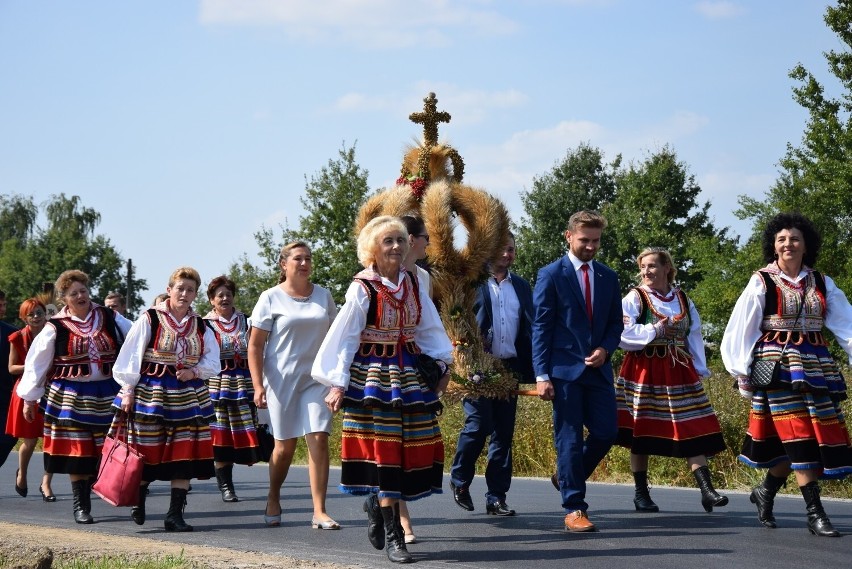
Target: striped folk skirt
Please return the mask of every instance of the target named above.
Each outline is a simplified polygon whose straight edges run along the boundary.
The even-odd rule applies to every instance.
[[[207,479],[214,476],[213,453],[210,424],[215,417],[207,385],[200,378],[182,382],[170,375],[155,377],[143,374],[134,390],[135,398],[127,430],[129,444],[144,456],[143,480],[147,482],[158,480]],[[121,396],[115,398],[116,411],[111,433],[114,433],[121,416],[120,410]]]
[[[217,377],[210,378],[206,380],[215,415],[210,427],[215,461],[219,462],[249,465],[259,462],[259,444],[256,429],[256,410],[254,404],[254,391],[248,370],[237,369]]]
[[[825,479],[840,479],[852,474],[852,445],[844,416],[839,403],[847,397],[845,382],[820,335],[811,333],[798,343],[791,342],[783,352],[779,374],[780,388],[763,391],[755,391],[752,396],[748,427],[739,459],[747,465],[758,468],[766,468],[789,461],[795,470],[815,470]],[[758,344],[754,356],[759,359],[782,351],[782,346],[772,332],[767,332]]]
[[[616,393],[618,424],[618,435],[616,444],[630,449],[633,454],[687,458],[700,455],[711,456],[717,454],[726,448],[719,421],[704,390],[702,382],[690,360],[687,364],[674,361],[668,357],[649,356],[643,351],[626,353],[616,384]]]
[[[748,427],[739,460],[748,465],[757,468],[768,468],[776,464],[789,461],[794,470],[814,469],[825,479],[840,479],[852,475],[852,444],[843,413],[839,404],[826,394],[796,391],[789,389],[789,382],[784,382],[785,388],[755,392],[752,396]]]
[[[119,389],[118,385],[112,378],[94,381],[77,381],[73,379],[53,379],[41,401],[41,409],[44,415],[43,440],[45,471],[49,473],[63,473],[79,475],[96,475],[105,436],[113,416],[112,403]]]
[[[437,397],[421,383],[413,365],[413,356],[404,352],[401,367],[399,357],[387,358],[357,354],[350,369],[350,383],[345,395],[341,450],[341,491],[358,495],[377,493],[380,498],[414,500],[442,492],[444,448],[440,430],[435,412]]]

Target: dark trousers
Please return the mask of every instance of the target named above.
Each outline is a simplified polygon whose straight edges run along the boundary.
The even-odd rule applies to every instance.
[[[580,510],[586,511],[589,505],[585,502],[586,480],[609,450],[616,438],[617,432],[616,403],[612,378],[607,378],[596,369],[586,368],[583,374],[574,381],[566,381],[554,378],[552,382],[555,392],[553,407],[554,437],[557,454],[557,468],[563,507],[568,511]],[[584,425],[588,431],[588,436],[583,440]]]
[[[472,481],[475,473],[475,465],[484,447],[486,438],[490,436],[485,477],[487,487],[486,498],[487,503],[505,500],[511,484],[512,470],[512,445],[517,405],[517,398],[513,397],[507,400],[482,397],[478,399],[464,399],[465,423],[458,440],[457,448],[450,473],[453,484],[459,487],[468,487]]]

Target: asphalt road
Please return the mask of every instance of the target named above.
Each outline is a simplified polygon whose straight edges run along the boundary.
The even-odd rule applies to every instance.
[[[564,532],[559,497],[547,479],[515,478],[507,503],[519,513],[510,519],[485,515],[483,478],[478,477],[471,488],[477,510],[469,514],[455,505],[449,492],[410,504],[419,543],[408,546],[420,567],[518,568],[535,569],[575,567],[594,568],[642,568],[725,567],[775,569],[811,567],[852,568],[852,501],[823,500],[833,523],[846,536],[839,538],[817,538],[808,533],[803,499],[799,496],[778,496],[775,507],[779,528],[772,530],[761,527],[746,493],[728,492],[730,504],[707,515],[700,506],[698,489],[652,488],[652,495],[662,512],[642,515],[632,510],[632,487],[624,485],[589,484],[590,518],[600,527],[597,533],[575,534]],[[339,469],[332,469],[328,503],[329,513],[344,527],[339,532],[310,529],[311,507],[306,467],[292,467],[282,493],[283,518],[281,528],[265,528],[262,517],[267,485],[267,466],[235,467],[234,476],[240,503],[224,504],[214,481],[194,481],[184,518],[197,530],[186,534],[165,533],[161,522],[168,507],[168,485],[154,482],[147,504],[148,520],[144,526],[136,526],[129,518],[129,508],[115,508],[93,496],[94,525],[80,526],[73,522],[69,477],[57,475],[53,486],[59,501],[45,504],[38,492],[40,454],[34,455],[29,479],[30,493],[25,500],[13,490],[17,456],[13,452],[0,471],[0,519],[7,522],[86,530],[101,534],[116,534],[274,554],[361,567],[390,566],[383,551],[376,551],[367,543],[362,499],[338,492]]]

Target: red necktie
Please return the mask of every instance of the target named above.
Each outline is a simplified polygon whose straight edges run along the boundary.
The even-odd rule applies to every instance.
[[[591,287],[589,273],[589,265],[585,262],[581,267],[583,272],[585,291],[586,312],[591,324],[593,315],[592,310],[592,304]]]

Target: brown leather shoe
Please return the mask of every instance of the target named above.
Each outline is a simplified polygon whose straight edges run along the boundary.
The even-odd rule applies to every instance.
[[[577,510],[566,515],[564,523],[565,523],[565,530],[573,532],[591,532],[596,531],[595,525],[589,520],[585,511]]]

